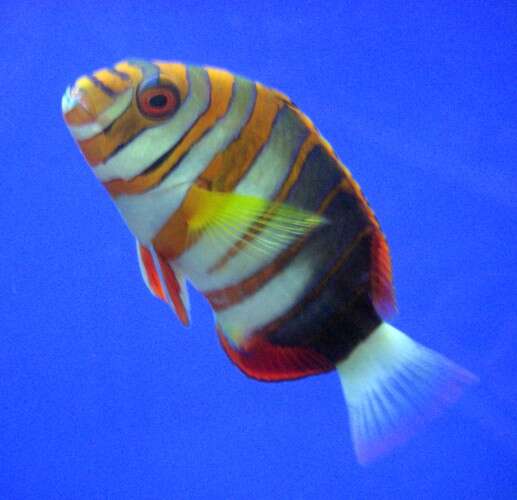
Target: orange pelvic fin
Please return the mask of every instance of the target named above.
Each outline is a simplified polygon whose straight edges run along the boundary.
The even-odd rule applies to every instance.
[[[168,262],[156,253],[154,249],[150,249],[143,245],[137,242],[137,250],[142,276],[151,293],[169,304],[172,308],[184,326],[190,326],[190,308],[188,292],[185,279],[183,273],[174,267]]]

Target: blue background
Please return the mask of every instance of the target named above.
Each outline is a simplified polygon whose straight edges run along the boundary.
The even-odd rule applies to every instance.
[[[53,498],[222,498],[230,499],[517,498],[516,267],[517,217],[517,104],[516,99],[517,9],[512,1],[467,2],[288,2],[88,2],[17,2],[1,7],[0,105],[1,159],[0,207],[2,234],[0,277],[0,497],[8,499]],[[225,357],[214,335],[210,307],[192,290],[193,328],[184,331],[165,305],[150,296],[139,275],[132,238],[106,194],[89,171],[60,117],[60,99],[65,87],[82,74],[130,56],[167,59],[220,66],[283,90],[309,115],[351,169],[379,217],[391,244],[400,314],[393,320],[396,326],[477,373],[481,380],[457,405],[399,450],[367,469],[356,464],[350,441],[345,407],[336,373],[292,383],[265,384],[246,379]]]

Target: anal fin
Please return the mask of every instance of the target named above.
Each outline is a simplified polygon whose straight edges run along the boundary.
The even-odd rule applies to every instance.
[[[263,381],[276,381],[291,380],[332,370],[336,367],[323,355],[309,348],[303,347],[277,346],[271,343],[266,339],[252,337],[240,347],[234,347],[218,327],[217,331],[221,345],[232,362],[246,375],[252,378]]]

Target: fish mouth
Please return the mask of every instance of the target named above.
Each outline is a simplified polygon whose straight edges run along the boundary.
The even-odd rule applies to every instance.
[[[61,104],[62,112],[64,120],[68,128],[72,135],[77,141],[81,141],[90,138],[99,133],[102,129],[98,123],[96,114],[92,112],[88,100],[87,92],[75,85],[73,86],[68,86],[62,97]]]
[[[94,121],[95,116],[89,109],[85,92],[75,86],[68,86],[64,93],[62,97],[61,104],[62,112],[65,117],[74,110],[81,109],[81,112],[87,115],[90,121]]]
[[[62,97],[61,105],[64,120],[70,132],[76,141],[83,141],[89,139],[102,132],[103,128],[98,122],[98,117],[92,113],[88,104],[86,93],[82,90],[75,87],[69,87],[66,90]]]
[[[62,97],[61,103],[62,111],[63,115],[65,115],[78,105],[79,105],[79,100],[71,86],[68,86],[64,93]]]
[[[121,92],[113,96],[101,95],[102,99],[94,92],[95,88],[89,88],[93,84],[83,76],[74,86],[68,87],[62,97],[61,106],[64,119],[73,137],[78,141],[83,141],[88,140],[104,132],[131,104],[133,93],[132,88],[128,88]]]

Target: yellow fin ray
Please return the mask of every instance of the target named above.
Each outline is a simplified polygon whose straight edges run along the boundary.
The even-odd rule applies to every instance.
[[[188,238],[193,239],[202,233],[207,235],[216,244],[232,245],[244,240],[248,251],[257,251],[261,253],[273,253],[288,246],[291,242],[305,235],[318,226],[326,222],[325,218],[318,214],[300,209],[294,206],[253,196],[234,193],[212,192],[196,186],[192,188],[188,222]]]

